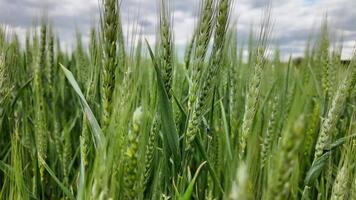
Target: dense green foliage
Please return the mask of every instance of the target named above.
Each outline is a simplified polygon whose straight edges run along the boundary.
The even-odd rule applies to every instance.
[[[119,7],[117,0],[102,0],[100,30],[92,29],[88,50],[84,46],[78,33],[76,47],[70,55],[61,49],[59,39],[53,33],[53,29],[44,19],[39,32],[34,30],[28,32],[23,49],[16,35],[8,32],[5,27],[0,28],[0,199],[177,199],[181,200],[196,199],[267,199],[356,199],[356,170],[355,166],[356,140],[356,54],[349,63],[341,60],[341,48],[333,48],[328,34],[327,21],[323,25],[317,40],[307,45],[304,58],[297,62],[291,59],[287,62],[282,62],[278,49],[271,55],[269,41],[271,30],[269,9],[267,9],[260,29],[251,35],[248,48],[248,59],[243,58],[243,48],[239,48],[236,29],[231,22],[230,12],[234,0],[204,0],[193,38],[189,38],[183,62],[178,59],[174,41],[172,15],[169,1],[160,0],[159,26],[156,45],[152,46],[143,38],[134,38],[129,50],[125,45]]]

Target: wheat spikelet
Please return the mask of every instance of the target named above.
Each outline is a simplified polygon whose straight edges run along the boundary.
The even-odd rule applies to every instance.
[[[262,53],[257,54],[257,62],[255,65],[254,75],[253,75],[248,92],[246,96],[245,111],[243,118],[242,128],[240,142],[240,148],[239,157],[242,158],[245,153],[246,146],[247,140],[248,135],[250,134],[253,121],[256,112],[256,108],[260,91],[260,86],[262,75],[263,62]]]
[[[144,186],[147,187],[147,184],[149,180],[151,173],[152,173],[153,161],[156,148],[156,145],[157,137],[159,133],[160,122],[157,120],[157,116],[156,116],[153,121],[152,129],[151,129],[148,140],[148,144],[146,145],[145,162],[144,182]]]
[[[63,155],[62,164],[64,176],[64,181],[67,185],[69,178],[69,166],[70,162],[69,161],[71,160],[72,156],[72,154],[71,139],[69,131],[66,131],[65,129],[64,138]]]
[[[52,100],[53,100],[53,88],[54,68],[55,67],[54,60],[54,38],[52,30],[53,29],[49,27],[48,34],[48,40],[47,55],[46,57],[48,58],[45,66],[43,66],[45,70],[45,79],[47,84],[46,97]],[[50,105],[51,108],[54,106]]]
[[[189,150],[191,148],[191,144],[199,131],[198,126],[203,113],[203,109],[207,104],[207,100],[209,99],[209,95],[213,89],[212,85],[214,84],[218,72],[220,67],[222,54],[223,53],[226,36],[226,32],[228,27],[228,24],[231,2],[230,0],[222,0],[219,4],[218,14],[214,39],[215,39],[213,48],[212,57],[212,61],[205,73],[206,76],[201,83],[202,85],[200,88],[198,95],[198,99],[196,100],[192,111],[192,115],[188,123],[186,138],[186,150]]]
[[[104,129],[108,126],[111,113],[112,107],[113,94],[115,89],[115,72],[117,64],[116,58],[117,48],[118,19],[118,4],[117,0],[104,0],[104,6],[102,26],[103,31],[104,51],[104,57],[102,73],[102,105],[103,109],[102,114],[102,124]]]
[[[348,165],[347,167],[345,163],[338,172],[337,176],[332,188],[331,198],[329,199],[334,200],[341,200],[345,199],[347,194],[348,180]]]
[[[126,162],[125,166],[124,179],[124,199],[130,200],[132,199],[136,199],[138,195],[139,184],[139,176],[137,167],[138,163],[138,156],[139,140],[138,142],[142,123],[142,119],[143,115],[141,106],[135,110],[135,111],[133,115],[132,125],[132,129],[129,134],[129,137],[128,146],[126,150],[125,157],[125,162]]]
[[[319,104],[315,104],[312,114],[309,121],[310,122],[308,127],[307,129],[306,136],[304,144],[304,155],[308,157],[310,156],[310,151],[315,141],[315,136],[320,119],[320,108]]]
[[[304,127],[304,116],[300,116],[294,123],[290,133],[288,133],[283,139],[280,149],[280,153],[278,159],[278,164],[275,171],[272,179],[268,186],[267,195],[267,199],[280,200],[288,199],[291,189],[291,177],[296,164],[298,160],[298,155],[299,149],[303,139]]]
[[[161,1],[161,5],[160,26],[160,49],[159,47],[160,53],[160,66],[163,72],[163,79],[166,91],[169,98],[170,99],[172,95],[172,91],[173,67],[173,53],[174,55],[173,48],[173,36],[171,30],[172,29],[170,23],[170,12],[168,6],[165,2],[166,1]]]
[[[36,101],[35,110],[35,122],[36,138],[37,154],[39,161],[40,176],[42,181],[44,180],[44,167],[41,160],[45,161],[47,156],[47,141],[46,118],[45,113],[46,111],[44,99],[43,82],[43,67],[45,66],[46,32],[47,30],[46,25],[42,25],[41,30],[41,42],[40,49],[38,57],[39,60],[36,66],[35,78],[34,79],[35,97]]]
[[[322,30],[320,42],[319,53],[319,58],[322,71],[322,85],[325,96],[328,96],[330,92],[330,84],[331,86],[330,79],[330,70],[329,51],[329,45],[328,32],[327,21],[325,21],[323,25]]]
[[[224,49],[226,37],[226,33],[228,28],[228,24],[231,2],[230,0],[221,0],[219,6],[218,14],[217,18],[216,27],[214,38],[214,43],[212,55],[212,61],[205,74],[207,76],[203,80],[196,107],[196,112],[201,115],[203,107],[207,104],[208,96],[212,91],[214,82],[218,74],[222,61],[222,56],[224,52]]]
[[[5,65],[5,60],[4,56],[1,51],[0,54],[0,94],[1,96],[0,103],[3,104],[5,95],[6,95],[9,90],[8,86],[7,85],[8,76]]]
[[[321,156],[325,148],[330,142],[331,136],[337,122],[338,121],[346,99],[348,94],[348,91],[351,85],[350,77],[351,76],[347,75],[339,87],[332,101],[330,109],[329,109],[326,117],[322,122],[321,128],[315,149],[314,160],[315,160]]]
[[[196,96],[199,89],[199,85],[201,74],[203,70],[204,60],[207,50],[208,45],[212,31],[213,21],[213,10],[214,0],[205,0],[204,3],[201,15],[202,16],[199,22],[198,31],[196,35],[195,44],[195,49],[192,66],[191,85],[189,89],[189,94],[188,107],[189,111],[191,111],[196,100]]]
[[[272,109],[267,128],[266,134],[263,141],[261,151],[261,168],[265,167],[269,159],[270,152],[273,138],[274,138],[274,133],[277,120],[277,111],[278,113],[277,107],[279,100],[278,96],[277,96],[273,99],[272,104]]]
[[[342,55],[337,52],[334,51],[332,54],[330,59],[329,70],[330,71],[328,79],[329,81],[329,88],[330,96],[333,97],[337,88],[337,75],[338,70],[337,70],[340,65],[341,56]]]

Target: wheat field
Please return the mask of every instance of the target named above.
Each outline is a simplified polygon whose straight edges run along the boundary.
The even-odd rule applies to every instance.
[[[25,43],[21,44],[17,35],[4,26],[0,26],[0,200],[58,199],[129,200],[142,199],[187,200],[191,199],[272,200],[303,199],[333,200],[356,199],[356,52],[350,60],[341,59],[342,48],[334,48],[327,19],[323,20],[318,36],[308,41],[303,58],[283,60],[279,49],[270,47],[273,30],[270,7],[266,7],[259,30],[252,30],[247,47],[241,47],[237,38],[238,33],[231,12],[235,0],[201,0],[199,16],[193,36],[188,38],[183,58],[179,58],[174,38],[172,8],[170,1],[152,1],[159,4],[157,39],[155,44],[150,43],[143,37],[136,37],[134,44],[127,45],[120,13],[120,3],[116,0],[100,0],[100,19],[91,31],[89,45],[85,46],[78,35],[73,52],[64,51],[50,21],[43,16],[39,31],[32,29],[27,32]],[[248,51],[247,57],[242,53]]]

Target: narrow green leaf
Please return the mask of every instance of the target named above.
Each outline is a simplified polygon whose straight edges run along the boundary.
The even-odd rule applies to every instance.
[[[80,163],[79,180],[78,188],[77,199],[80,200],[85,199],[85,168],[84,159],[85,155],[83,155],[83,151],[82,150],[84,147],[84,140],[81,136],[80,138]]]
[[[68,188],[63,185],[65,184],[62,184],[60,180],[56,177],[55,172],[53,172],[43,159],[40,156],[39,158],[41,163],[45,168],[50,175],[53,179],[58,185],[62,190],[67,197],[69,197],[69,199],[74,200],[75,200],[75,198]]]
[[[311,186],[314,181],[319,177],[322,171],[322,170],[331,154],[331,152],[330,151],[325,153],[313,163],[311,167],[307,173],[304,183],[308,186]]]
[[[230,159],[232,159],[232,154],[230,142],[229,133],[228,125],[227,123],[225,111],[222,101],[220,101],[220,105],[221,109],[223,122],[224,126],[225,138],[225,142],[228,153]]]
[[[325,149],[326,151],[330,151],[336,148],[345,143],[348,139],[353,138],[356,136],[356,134],[354,134],[349,136],[343,137],[338,139],[327,147]]]
[[[188,117],[187,116],[187,114],[182,105],[177,98],[173,92],[172,95],[179,109],[183,115],[184,118]]]
[[[207,155],[205,151],[202,143],[199,138],[195,138],[195,141],[197,145],[199,151],[204,160],[208,161],[207,162],[207,165],[209,172],[212,177],[214,182],[219,188],[222,193],[224,193],[224,191],[221,185],[213,168],[210,163]]]
[[[307,173],[305,180],[305,185],[310,186],[319,176],[320,175],[323,168],[331,154],[332,150],[333,150],[343,144],[347,139],[352,138],[356,136],[356,134],[353,134],[353,135],[341,138],[337,140],[324,149],[326,151],[321,157],[314,161],[312,165]]]
[[[160,70],[155,60],[155,58],[152,50],[150,46],[146,39],[146,41],[153,64],[154,62],[154,67],[156,72],[158,84],[159,102],[159,113],[162,119],[164,119],[164,123],[162,123],[162,130],[165,150],[166,156],[169,158],[172,154],[173,156],[174,164],[176,167],[178,163],[179,165],[180,159],[179,140],[178,135],[176,131],[176,127],[174,121],[172,107],[171,101],[170,103],[167,93],[165,89],[164,84]]]
[[[79,86],[72,73],[66,68],[61,64],[60,65],[67,79],[75,91],[79,98],[83,109],[83,111],[87,118],[91,128],[92,128],[92,132],[94,136],[95,140],[93,140],[95,147],[101,147],[103,143],[105,140],[104,136],[98,122],[95,117],[83,94]]]
[[[202,168],[206,163],[206,161],[204,161],[198,168],[193,178],[189,184],[185,192],[181,198],[180,196],[180,200],[190,200],[191,198],[191,197],[194,187],[196,180]]]

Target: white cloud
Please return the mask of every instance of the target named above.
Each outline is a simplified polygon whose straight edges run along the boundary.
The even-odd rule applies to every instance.
[[[356,27],[352,20],[356,20],[356,13],[353,9],[356,5],[356,1],[352,0],[288,0],[290,1],[275,0],[272,4],[272,16],[274,20],[274,25],[273,36],[280,46],[283,55],[293,54],[294,56],[298,56],[302,55],[308,38],[311,34],[319,31],[321,23],[327,13],[329,22],[331,25],[332,35],[338,37],[342,34],[344,39],[344,44],[356,41]],[[236,10],[239,15],[238,28],[246,38],[249,30],[245,28],[250,24],[256,23],[259,19],[264,8],[262,2],[267,2],[269,1],[257,0],[252,1],[246,0],[241,0],[240,7],[237,3]],[[344,45],[343,57],[351,57],[352,47],[346,45]]]
[[[302,55],[307,39],[311,33],[318,32],[321,21],[327,12],[331,26],[334,31],[332,35],[343,36],[344,42],[343,58],[351,56],[356,38],[356,12],[352,9],[356,7],[356,0],[274,0],[272,4],[272,14],[274,22],[273,41],[277,41],[282,51],[282,55],[287,57],[291,54],[298,56]],[[83,33],[83,37],[88,38],[90,26],[97,25],[99,17],[98,6],[99,0],[0,0],[0,23],[5,23],[18,30],[18,35],[23,35],[27,28],[31,27],[35,18],[40,18],[44,10],[52,21],[64,44],[73,45],[76,27]],[[122,0],[122,7],[121,9],[125,35],[131,34],[134,27],[138,30],[142,30],[143,37],[148,38],[151,43],[154,43],[156,38],[155,34],[157,29],[157,1],[151,0]],[[183,49],[186,42],[190,40],[196,21],[200,0],[173,0],[172,7],[174,15],[174,22],[175,42],[179,49]],[[258,30],[264,8],[269,0],[237,0],[233,12],[233,17],[238,19],[237,27],[240,45],[244,43],[248,37],[251,26],[256,30]],[[137,36],[141,31],[136,31]]]

